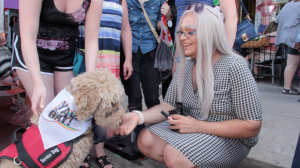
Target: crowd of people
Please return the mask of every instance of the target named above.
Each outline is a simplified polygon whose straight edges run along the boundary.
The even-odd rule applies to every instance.
[[[232,167],[246,158],[252,147],[257,144],[262,122],[262,107],[257,87],[246,60],[232,49],[235,39],[238,21],[235,0],[213,0],[170,0],[169,4],[163,0],[28,0],[19,2],[19,22],[13,27],[14,36],[12,66],[20,78],[31,101],[32,111],[35,115],[39,115],[43,109],[70,81],[74,77],[73,68],[73,63],[76,46],[85,51],[86,73],[97,68],[109,69],[118,78],[122,80],[128,100],[128,106],[129,112],[124,115],[122,125],[114,132],[123,136],[134,132],[138,136],[135,150],[150,158],[165,163],[167,167],[184,167],[188,168],[199,167]],[[291,84],[292,79],[300,60],[300,53],[295,47],[295,39],[300,29],[300,4],[299,0],[295,0],[286,4],[272,24],[276,24],[276,28],[266,29],[265,34],[270,34],[276,32],[276,45],[284,44],[288,46],[288,54],[284,87],[282,93],[300,94]],[[148,23],[145,13],[149,15],[150,21],[158,32],[161,28],[161,15],[165,16],[170,25],[174,24],[172,34],[176,43],[176,50],[174,54],[173,75],[164,85],[165,91],[163,103],[159,101],[159,85],[161,81],[159,72],[154,66],[157,41]],[[93,122],[94,142],[97,158],[97,162],[101,168],[113,168],[113,163],[104,152],[104,143],[106,139],[106,130]],[[178,102],[183,104],[182,114],[170,115],[170,111],[175,110]],[[81,167],[90,167],[90,156],[87,157]],[[142,106],[142,95],[144,95],[147,110],[143,111]],[[0,35],[0,45],[5,44],[5,39]],[[219,5],[222,11],[222,18],[220,11],[215,9],[215,5]],[[276,53],[276,47],[267,49]],[[168,118],[161,115],[162,110],[166,113]],[[257,67],[253,70],[257,74]]]

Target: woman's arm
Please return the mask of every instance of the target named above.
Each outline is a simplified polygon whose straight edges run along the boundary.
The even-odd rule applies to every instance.
[[[169,120],[169,124],[173,124],[176,126],[170,126],[170,129],[179,129],[180,134],[181,133],[202,133],[214,135],[226,138],[246,138],[255,137],[260,131],[261,125],[261,121],[247,120],[236,119],[220,122],[210,122],[200,121],[195,119],[191,117],[187,117],[178,115],[172,115],[171,117],[177,120]]]
[[[98,37],[100,24],[102,11],[103,5],[103,0],[91,0],[91,3],[86,15],[85,24],[85,56],[86,72],[92,71],[96,68],[96,64],[99,47],[98,46]]]
[[[121,32],[121,40],[125,57],[125,61],[123,65],[124,80],[127,80],[131,75],[133,70],[132,65],[132,35],[131,28],[129,23],[128,14],[128,10],[126,0],[124,0],[122,1],[123,11],[122,25]]]
[[[169,114],[169,111],[173,110],[176,108],[166,103],[162,103],[158,105],[151,108],[147,110],[142,112],[142,113],[144,116],[145,120],[145,124],[152,124],[160,122],[166,120],[166,116],[165,118],[161,113],[162,110],[168,114]]]
[[[46,93],[46,89],[43,82],[40,74],[40,70],[39,59],[37,51],[37,37],[39,25],[40,14],[41,12],[42,0],[28,0],[24,1],[19,1],[19,19],[20,35],[22,40],[21,43],[21,47],[23,58],[31,77],[32,82],[35,88],[30,98],[32,103],[32,110],[35,115],[38,115],[37,111],[38,105],[40,101],[39,108],[43,108],[45,100]]]
[[[166,103],[162,103],[158,105],[151,108],[147,110],[142,112],[142,113],[144,117],[144,123],[147,124],[152,124],[160,122],[166,120],[166,119],[161,113],[161,111],[163,111],[167,113],[170,111],[175,109],[176,108]],[[140,118],[137,113],[133,112],[130,113],[127,113],[123,116],[122,121],[122,125],[116,130],[116,134],[125,135],[129,135],[139,122],[140,120]]]
[[[236,9],[236,5],[235,0],[220,0],[220,5],[223,15],[224,13],[225,21],[225,28],[227,40],[230,46],[233,47],[236,36],[237,28],[237,24],[238,18]]]

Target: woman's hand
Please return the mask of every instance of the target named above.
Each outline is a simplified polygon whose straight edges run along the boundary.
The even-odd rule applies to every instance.
[[[39,115],[42,111],[44,107],[45,100],[46,94],[46,89],[44,85],[42,84],[37,84],[34,88],[31,99],[32,108],[32,112],[37,116],[39,116]]]
[[[137,125],[138,124],[140,119],[138,115],[134,112],[127,112],[127,113],[123,115],[122,119],[122,123],[116,131],[115,129],[115,132],[116,134],[120,134],[122,136],[130,134]]]
[[[161,12],[164,16],[165,14],[166,19],[169,20],[171,18],[172,14],[170,8],[170,7],[165,1],[161,7]]]
[[[198,132],[197,128],[199,128],[199,124],[204,121],[201,121],[197,120],[194,118],[189,116],[177,115],[171,115],[170,117],[174,120],[168,120],[169,125],[170,124],[173,124],[173,126],[170,126],[170,129],[179,129],[178,132],[181,133],[194,133]]]
[[[130,60],[125,60],[124,64],[123,65],[124,80],[127,80],[132,74],[133,69],[132,65],[132,61]]]

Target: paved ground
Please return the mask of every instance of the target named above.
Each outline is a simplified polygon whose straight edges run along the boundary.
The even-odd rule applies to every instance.
[[[274,85],[258,82],[258,86],[261,97],[263,109],[263,124],[258,144],[252,149],[248,157],[241,163],[234,168],[280,168],[278,167],[290,168],[294,153],[300,128],[300,103],[297,102],[300,96],[285,95],[281,94],[281,87]],[[8,123],[14,113],[9,110],[11,103],[10,97],[2,97],[0,100],[0,150],[4,149],[10,142],[10,134],[18,127]],[[107,151],[108,156],[113,160],[115,168],[138,168],[142,166],[148,168],[166,168],[164,164],[149,159],[145,159],[134,163],[118,156],[111,152]],[[96,168],[97,166],[95,160],[95,153],[93,149],[92,154],[92,160],[91,167]]]

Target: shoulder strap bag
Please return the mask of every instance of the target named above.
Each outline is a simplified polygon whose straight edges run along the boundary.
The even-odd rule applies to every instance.
[[[251,19],[248,12],[243,3],[242,0],[239,0],[242,7],[245,12],[247,19],[246,19],[237,25],[237,32],[235,42],[233,47],[235,50],[239,50],[242,44],[257,37],[257,33],[255,32],[253,23],[250,22],[252,21]]]
[[[148,26],[149,24],[150,29],[154,35],[158,43],[160,43],[160,39],[156,30],[152,24],[148,16],[146,11],[143,6],[143,5],[140,0],[139,1],[139,2],[142,8],[146,21],[147,19]]]
[[[159,71],[161,79],[161,82],[163,82],[172,74],[173,60],[173,56],[172,51],[166,43],[162,42],[161,43],[160,37],[159,37],[155,28],[152,24],[148,16],[146,11],[143,6],[143,4],[139,1],[140,3],[145,17],[151,30],[155,37],[158,44],[155,54],[155,58],[154,67],[155,68]]]

